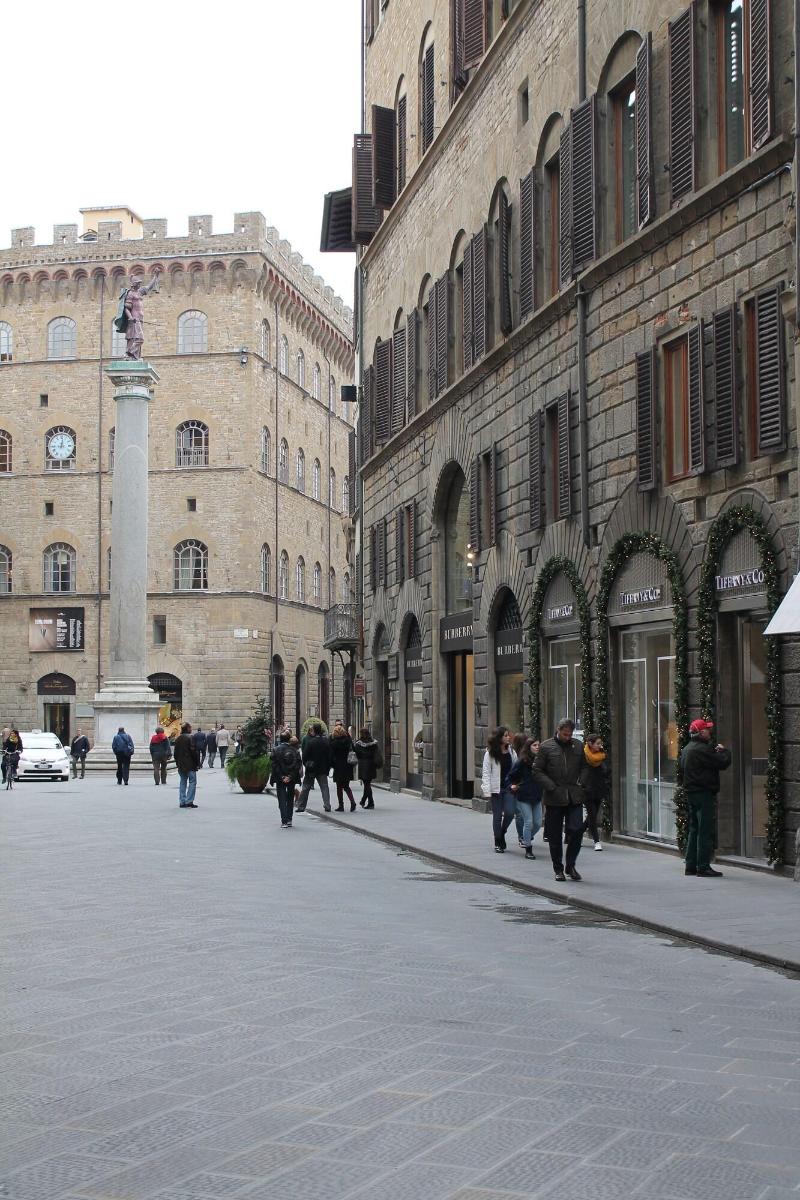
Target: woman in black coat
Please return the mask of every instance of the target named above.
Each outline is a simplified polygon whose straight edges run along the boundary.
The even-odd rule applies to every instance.
[[[374,809],[374,799],[372,789],[372,782],[383,765],[383,761],[379,746],[366,726],[360,730],[360,736],[355,745],[355,750],[358,760],[358,775],[363,784],[363,794],[360,802],[362,807]]]
[[[348,761],[350,754],[354,752],[354,743],[340,721],[336,721],[329,743],[331,764],[333,773],[333,779],[336,786],[338,807],[336,811],[343,812],[344,808],[343,800],[346,793],[350,801],[350,812],[355,811],[356,806],[352,791],[351,785],[353,778],[353,765]]]

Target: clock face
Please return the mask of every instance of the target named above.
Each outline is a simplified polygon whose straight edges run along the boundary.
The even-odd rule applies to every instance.
[[[68,459],[74,453],[75,443],[73,438],[69,433],[61,432],[53,435],[49,440],[48,449],[52,458],[61,460]]]

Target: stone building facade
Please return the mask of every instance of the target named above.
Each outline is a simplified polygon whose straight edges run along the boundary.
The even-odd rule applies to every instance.
[[[272,697],[276,717],[293,725],[313,714],[336,716],[344,702],[342,668],[324,648],[324,611],[352,591],[347,524],[353,415],[339,397],[353,375],[352,312],[258,213],[235,214],[233,232],[214,234],[210,216],[190,216],[188,236],[170,237],[164,220],[141,220],[129,209],[88,209],[82,235],[76,225],[55,226],[52,245],[36,245],[33,229],[13,230],[11,248],[0,252],[0,503],[6,516],[0,542],[0,624],[5,648],[0,665],[0,719],[23,728],[50,727],[67,738],[78,724],[92,735],[91,701],[107,670],[109,573],[123,548],[110,545],[114,423],[113,388],[102,367],[125,353],[125,339],[112,330],[121,288],[136,274],[147,281],[160,268],[159,290],[147,296],[144,356],[160,375],[150,410],[148,673],[169,717],[180,714],[205,728],[221,719],[234,729],[250,711],[257,692]]]
[[[675,765],[691,717],[714,713],[720,739],[735,751],[719,804],[719,850],[759,862],[792,861],[800,810],[799,651],[791,639],[764,639],[762,630],[797,569],[798,486],[794,340],[793,31],[790,0],[585,0],[552,0],[367,0],[363,134],[355,140],[352,225],[360,249],[361,503],[365,550],[364,621],[368,699],[392,786],[471,801],[489,728],[500,722],[549,736],[562,714],[604,733],[612,756],[614,831],[643,843],[676,844],[683,812]]]

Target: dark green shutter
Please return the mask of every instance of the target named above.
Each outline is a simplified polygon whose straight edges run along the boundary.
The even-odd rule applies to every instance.
[[[636,438],[637,460],[637,481],[640,492],[655,489],[657,480],[655,406],[656,373],[657,367],[655,349],[636,355]]]
[[[648,31],[637,53],[636,60],[636,88],[635,113],[637,223],[640,230],[653,219],[654,212],[654,185],[652,135],[651,76],[652,52],[652,37]]]
[[[786,448],[785,379],[783,335],[783,321],[780,302],[780,288],[774,287],[759,294],[755,300],[756,350],[757,449],[759,454],[780,452]]]
[[[693,190],[695,185],[695,91],[694,3],[668,26],[669,61],[668,66],[669,98],[669,156],[670,190],[672,204]]]
[[[700,474],[706,470],[705,396],[704,383],[704,342],[702,322],[689,330],[688,337],[688,381],[689,387],[688,400],[689,432],[689,471],[694,474]]]
[[[523,319],[534,310],[535,304],[534,294],[535,258],[535,169],[531,169],[529,173],[520,180],[520,270],[519,281],[520,303],[520,319]]]

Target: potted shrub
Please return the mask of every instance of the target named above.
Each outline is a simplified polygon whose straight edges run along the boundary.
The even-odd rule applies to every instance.
[[[314,725],[319,725],[322,729],[324,735],[328,735],[329,731],[327,725],[321,718],[313,717],[308,717],[303,723],[299,736],[301,740],[306,736]]]
[[[270,748],[265,729],[272,723],[270,709],[264,697],[257,696],[252,716],[246,721],[241,730],[242,737],[239,752],[226,760],[225,769],[230,780],[238,783],[243,792],[253,794],[262,792],[269,778],[271,767]]]

